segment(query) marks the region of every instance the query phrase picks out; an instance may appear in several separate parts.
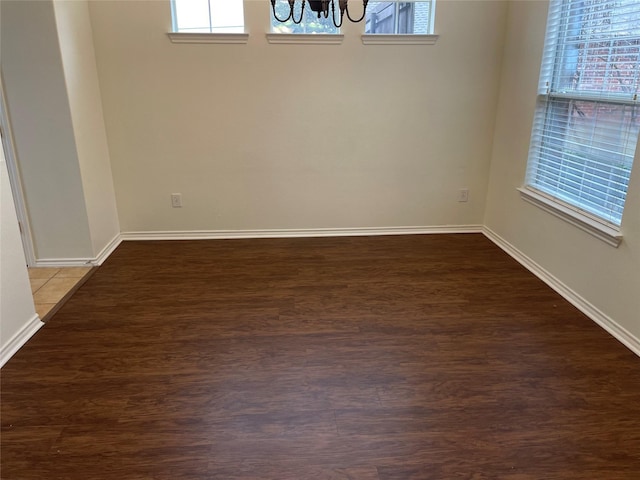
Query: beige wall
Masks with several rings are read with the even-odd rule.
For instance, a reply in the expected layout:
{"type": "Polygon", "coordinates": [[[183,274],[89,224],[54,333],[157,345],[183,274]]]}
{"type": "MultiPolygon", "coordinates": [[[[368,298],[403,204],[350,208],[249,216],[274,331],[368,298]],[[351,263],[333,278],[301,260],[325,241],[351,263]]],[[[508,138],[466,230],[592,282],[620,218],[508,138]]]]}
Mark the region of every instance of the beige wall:
{"type": "Polygon", "coordinates": [[[506,2],[441,0],[437,5],[436,32],[441,35],[436,46],[363,46],[359,35],[362,25],[346,25],[343,45],[269,45],[264,37],[269,23],[269,1],[248,1],[245,16],[251,36],[247,45],[173,45],[166,36],[171,24],[169,1],[103,1],[89,3],[121,227],[123,231],[156,231],[458,225],[481,224],[483,217],[498,88],[506,2]],[[170,208],[170,193],[183,193],[183,209],[170,208]],[[457,203],[457,190],[463,187],[470,188],[470,203],[457,203]]]}
{"type": "Polygon", "coordinates": [[[14,136],[16,153],[20,166],[37,258],[91,258],[92,250],[74,136],[57,35],[52,1],[15,1],[3,0],[0,4],[2,11],[2,67],[8,112],[14,136]]]}
{"type": "Polygon", "coordinates": [[[9,115],[13,130],[17,157],[21,171],[26,203],[35,246],[37,261],[82,262],[95,259],[120,233],[93,44],[87,1],[10,1],[2,1],[2,65],[9,115]]]}
{"type": "Polygon", "coordinates": [[[14,204],[2,145],[0,145],[0,243],[1,247],[0,254],[0,366],[7,361],[19,346],[27,340],[29,336],[25,336],[16,341],[16,337],[21,337],[21,333],[31,325],[33,329],[37,329],[40,323],[37,317],[31,293],[27,270],[22,248],[14,204]]]}
{"type": "Polygon", "coordinates": [[[69,100],[69,104],[88,220],[94,258],[120,233],[109,155],[103,116],[102,105],[93,46],[92,32],[87,1],[72,0],[68,1],[55,1],[54,7],[60,48],[69,100]]]}
{"type": "Polygon", "coordinates": [[[548,2],[539,1],[516,1],[510,2],[499,100],[485,222],[488,227],[543,268],[601,312],[606,317],[624,328],[636,338],[636,343],[640,337],[640,158],[636,154],[636,163],[632,175],[622,226],[624,242],[616,249],[582,231],[522,200],[516,189],[523,184],[536,97],[536,91],[543,45],[548,2]]]}

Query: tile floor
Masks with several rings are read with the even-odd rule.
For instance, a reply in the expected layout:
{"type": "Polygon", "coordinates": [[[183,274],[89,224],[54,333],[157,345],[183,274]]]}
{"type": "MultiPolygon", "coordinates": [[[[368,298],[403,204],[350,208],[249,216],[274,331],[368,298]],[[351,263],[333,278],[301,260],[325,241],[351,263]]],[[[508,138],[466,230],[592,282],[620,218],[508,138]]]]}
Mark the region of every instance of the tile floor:
{"type": "Polygon", "coordinates": [[[37,313],[42,320],[47,314],[88,274],[92,267],[74,267],[54,268],[32,267],[28,269],[32,292],[37,313]]]}

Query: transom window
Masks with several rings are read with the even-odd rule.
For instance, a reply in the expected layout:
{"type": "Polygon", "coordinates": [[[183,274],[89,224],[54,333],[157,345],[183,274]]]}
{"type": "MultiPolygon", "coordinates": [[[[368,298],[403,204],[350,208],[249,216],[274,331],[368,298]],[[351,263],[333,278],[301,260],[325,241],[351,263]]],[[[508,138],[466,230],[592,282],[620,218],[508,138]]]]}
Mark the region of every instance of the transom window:
{"type": "Polygon", "coordinates": [[[640,110],[637,100],[640,78],[640,2],[629,0],[552,0],[550,5],[545,48],[525,186],[574,211],[615,228],[620,227],[640,126],[640,110]]]}
{"type": "MultiPolygon", "coordinates": [[[[301,13],[302,1],[295,1],[294,16],[296,21],[303,15],[302,21],[296,24],[291,19],[286,22],[282,23],[276,20],[270,10],[271,28],[271,33],[302,34],[339,34],[339,29],[333,24],[332,13],[329,9],[329,15],[326,19],[322,14],[319,18],[317,13],[312,11],[309,5],[305,5],[304,13],[301,13]]],[[[288,0],[277,0],[276,5],[276,13],[278,17],[284,20],[289,15],[290,7],[288,0]]],[[[340,13],[336,2],[336,20],[339,24],[340,13]]]]}
{"type": "Polygon", "coordinates": [[[389,1],[385,2],[370,2],[367,9],[365,29],[365,34],[429,34],[433,33],[433,1],[389,1]]]}
{"type": "Polygon", "coordinates": [[[173,32],[212,33],[244,33],[244,19],[243,0],[172,0],[173,32]]]}

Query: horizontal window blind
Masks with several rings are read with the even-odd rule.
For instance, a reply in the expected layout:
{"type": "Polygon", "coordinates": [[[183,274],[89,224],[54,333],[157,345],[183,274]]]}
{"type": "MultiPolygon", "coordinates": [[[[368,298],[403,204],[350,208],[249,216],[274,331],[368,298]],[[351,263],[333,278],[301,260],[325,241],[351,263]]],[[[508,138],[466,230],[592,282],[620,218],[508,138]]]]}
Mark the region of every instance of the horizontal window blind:
{"type": "Polygon", "coordinates": [[[527,176],[527,185],[537,189],[615,226],[620,226],[640,125],[637,97],[640,81],[640,2],[628,0],[557,0],[550,3],[547,36],[540,79],[538,105],[534,123],[527,176]]]}

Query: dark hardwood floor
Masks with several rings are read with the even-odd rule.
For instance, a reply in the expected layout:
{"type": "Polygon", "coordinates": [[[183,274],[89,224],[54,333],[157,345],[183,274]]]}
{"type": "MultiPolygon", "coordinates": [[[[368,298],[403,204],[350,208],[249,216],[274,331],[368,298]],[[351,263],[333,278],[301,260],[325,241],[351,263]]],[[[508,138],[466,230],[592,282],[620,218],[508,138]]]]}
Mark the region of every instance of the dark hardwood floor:
{"type": "Polygon", "coordinates": [[[479,234],[342,238],[148,242],[125,242],[1,371],[1,475],[3,479],[333,479],[391,480],[402,479],[552,479],[611,480],[640,478],[640,359],[479,234]]]}

